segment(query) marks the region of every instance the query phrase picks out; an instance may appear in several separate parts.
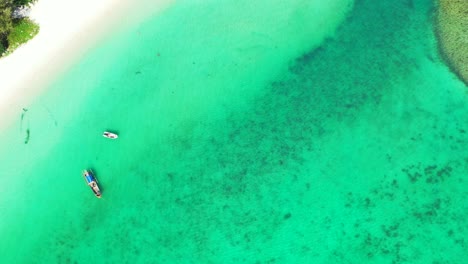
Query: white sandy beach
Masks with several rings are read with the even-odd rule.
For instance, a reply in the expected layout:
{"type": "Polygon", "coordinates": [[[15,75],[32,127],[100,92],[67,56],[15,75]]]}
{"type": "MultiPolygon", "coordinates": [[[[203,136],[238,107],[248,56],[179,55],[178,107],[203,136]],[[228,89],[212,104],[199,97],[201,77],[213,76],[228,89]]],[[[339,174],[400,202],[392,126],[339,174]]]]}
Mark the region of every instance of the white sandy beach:
{"type": "MultiPolygon", "coordinates": [[[[127,15],[128,8],[137,4],[129,0],[102,0],[98,1],[88,0],[39,0],[32,8],[30,17],[40,25],[40,30],[37,36],[8,56],[0,59],[0,110],[2,114],[0,118],[0,127],[7,123],[14,115],[18,115],[31,99],[38,95],[48,83],[65,70],[74,62],[86,53],[89,48],[108,33],[113,27],[122,26],[129,23],[136,18],[127,15]]],[[[151,1],[151,7],[145,9],[160,10],[172,1],[163,0],[161,1],[151,1]]]]}

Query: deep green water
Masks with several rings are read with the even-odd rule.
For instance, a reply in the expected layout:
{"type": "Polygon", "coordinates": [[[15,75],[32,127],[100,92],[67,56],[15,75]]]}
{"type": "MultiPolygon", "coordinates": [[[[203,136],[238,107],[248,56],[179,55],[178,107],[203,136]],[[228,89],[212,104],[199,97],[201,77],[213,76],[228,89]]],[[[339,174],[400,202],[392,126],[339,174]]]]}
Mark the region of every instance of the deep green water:
{"type": "Polygon", "coordinates": [[[266,1],[233,1],[179,2],[164,12],[116,33],[96,47],[24,111],[18,108],[18,121],[0,135],[0,263],[462,263],[467,251],[466,237],[468,152],[468,90],[443,63],[438,55],[432,27],[432,0],[332,1],[266,1]],[[84,168],[94,168],[103,189],[103,198],[98,201],[84,183],[80,173],[84,168]],[[118,131],[120,138],[114,141],[103,139],[100,134],[107,129],[118,131]]]}

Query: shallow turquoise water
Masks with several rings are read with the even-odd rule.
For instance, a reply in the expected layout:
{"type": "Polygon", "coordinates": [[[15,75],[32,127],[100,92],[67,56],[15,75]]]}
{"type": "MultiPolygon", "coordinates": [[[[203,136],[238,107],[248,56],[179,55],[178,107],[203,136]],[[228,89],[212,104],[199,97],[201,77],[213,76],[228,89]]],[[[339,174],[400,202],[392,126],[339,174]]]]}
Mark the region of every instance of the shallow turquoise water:
{"type": "Polygon", "coordinates": [[[267,1],[179,3],[163,13],[114,36],[101,44],[23,112],[18,109],[18,122],[1,134],[0,183],[6,187],[0,194],[0,255],[9,263],[244,263],[454,263],[461,259],[466,251],[464,220],[467,216],[466,175],[468,171],[467,139],[468,99],[466,87],[447,69],[438,56],[431,23],[432,1],[403,1],[356,1],[349,12],[351,1],[335,1],[324,5],[317,1],[296,1],[289,3],[267,1]],[[95,199],[79,175],[83,168],[94,168],[103,188],[103,199],[95,199]],[[117,141],[106,140],[99,135],[106,129],[114,129],[121,135],[117,141]]]}

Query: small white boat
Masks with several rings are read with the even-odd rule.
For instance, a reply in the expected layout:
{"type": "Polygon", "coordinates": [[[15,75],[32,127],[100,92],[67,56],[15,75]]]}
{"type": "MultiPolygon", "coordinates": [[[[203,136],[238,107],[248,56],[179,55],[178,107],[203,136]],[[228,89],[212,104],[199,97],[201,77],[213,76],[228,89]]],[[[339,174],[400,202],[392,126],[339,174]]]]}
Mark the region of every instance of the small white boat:
{"type": "Polygon", "coordinates": [[[104,138],[105,137],[111,139],[117,139],[118,137],[118,135],[114,133],[106,131],[103,133],[104,138]]]}

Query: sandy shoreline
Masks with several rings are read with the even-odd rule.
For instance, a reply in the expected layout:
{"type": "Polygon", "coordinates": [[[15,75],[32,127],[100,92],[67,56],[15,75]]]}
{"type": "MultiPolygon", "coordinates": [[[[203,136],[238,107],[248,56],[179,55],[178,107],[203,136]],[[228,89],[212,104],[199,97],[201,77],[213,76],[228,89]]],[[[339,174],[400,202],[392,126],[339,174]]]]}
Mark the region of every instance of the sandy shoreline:
{"type": "MultiPolygon", "coordinates": [[[[109,35],[113,28],[126,25],[131,22],[135,22],[136,17],[127,13],[131,5],[142,4],[126,0],[103,0],[99,1],[85,0],[39,0],[32,9],[30,17],[40,25],[40,31],[36,37],[18,49],[12,54],[0,60],[0,110],[2,114],[0,120],[0,128],[10,123],[11,119],[18,116],[23,108],[49,84],[52,80],[65,71],[77,60],[86,53],[93,44],[109,35]]],[[[151,11],[163,10],[171,1],[166,0],[160,1],[151,1],[151,11]]]]}

